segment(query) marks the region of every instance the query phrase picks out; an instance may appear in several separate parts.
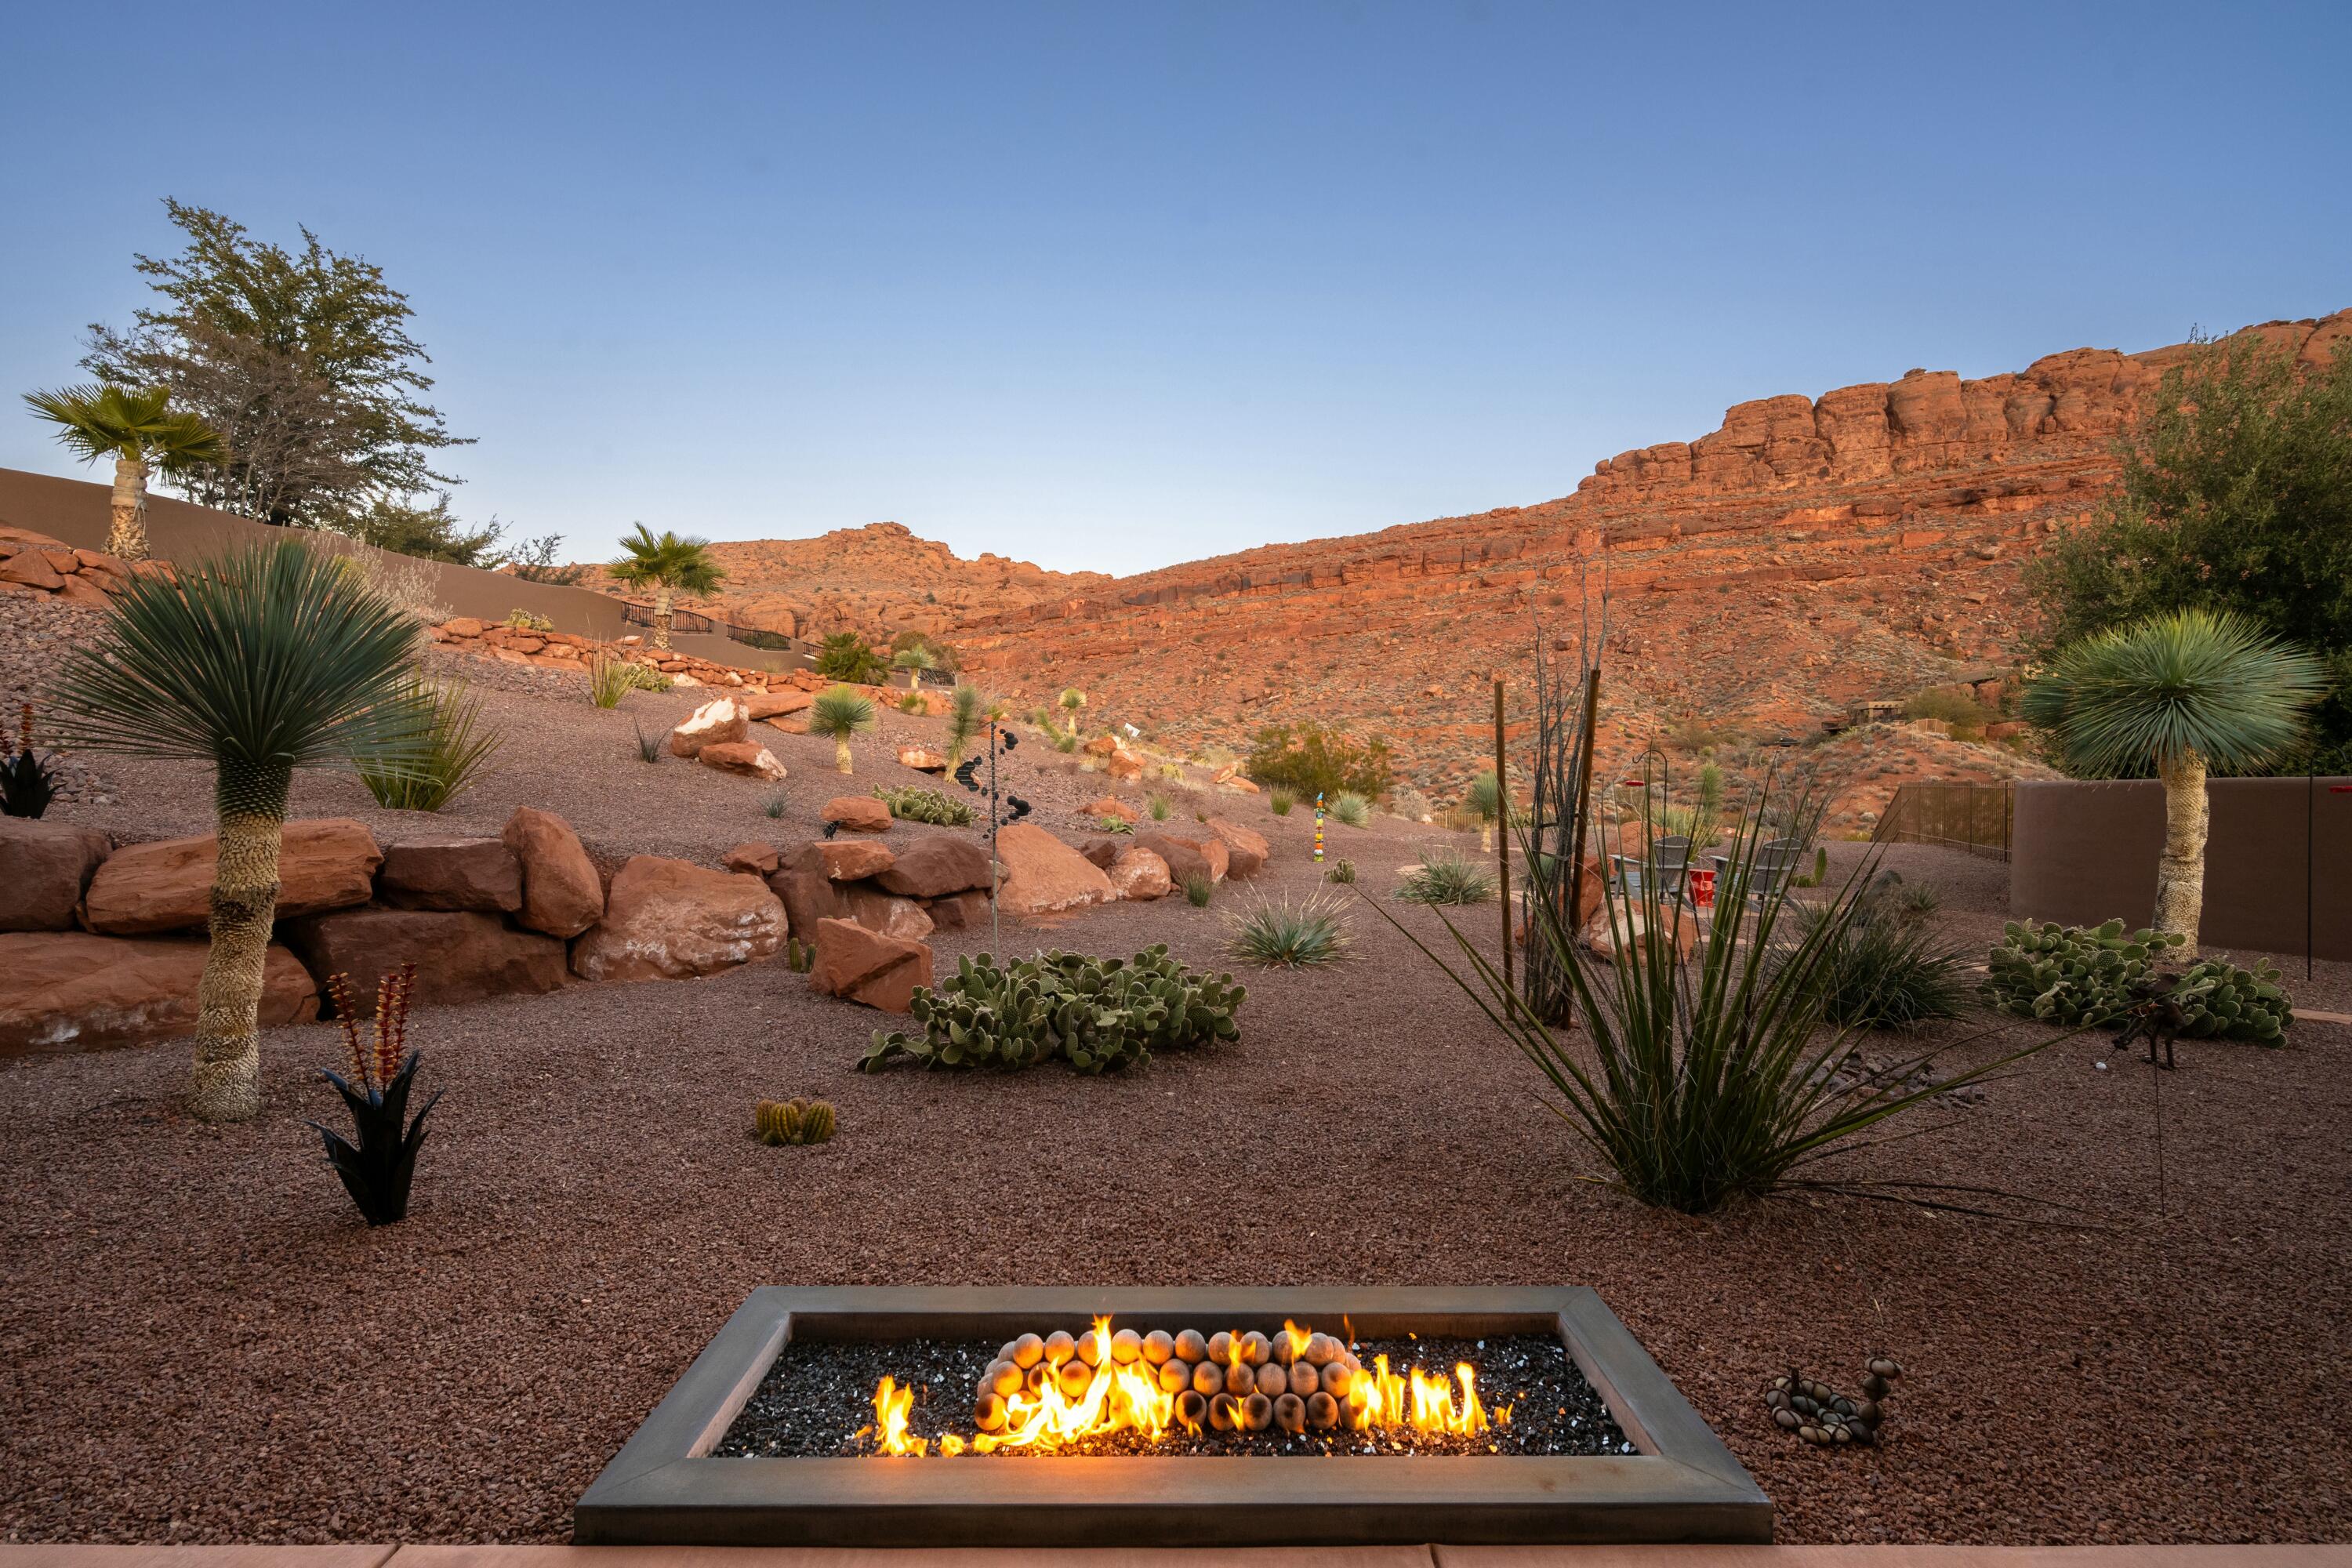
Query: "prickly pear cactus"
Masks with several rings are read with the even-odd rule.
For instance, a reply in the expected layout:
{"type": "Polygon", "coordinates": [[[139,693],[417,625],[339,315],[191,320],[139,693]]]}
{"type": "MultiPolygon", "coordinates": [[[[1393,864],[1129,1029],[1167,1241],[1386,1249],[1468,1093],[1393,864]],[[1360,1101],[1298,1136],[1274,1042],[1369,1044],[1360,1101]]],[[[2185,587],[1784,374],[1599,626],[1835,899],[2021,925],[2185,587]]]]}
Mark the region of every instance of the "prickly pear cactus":
{"type": "Polygon", "coordinates": [[[1021,1068],[1057,1058],[1083,1074],[1117,1070],[1148,1058],[1154,1050],[1179,1049],[1239,1037],[1234,1015],[1247,994],[1226,974],[1197,976],[1169,957],[1164,943],[1126,959],[1100,959],[1056,951],[1002,966],[990,954],[960,958],[956,973],[937,988],[918,988],[908,1012],[922,1033],[877,1031],[859,1068],[875,1072],[902,1054],[928,1067],[1021,1068]]]}
{"type": "Polygon", "coordinates": [[[2195,963],[2183,974],[2171,994],[2188,1019],[2178,1033],[2183,1038],[2218,1038],[2248,1041],[2270,1047],[2281,1046],[2292,1019],[2292,1000],[2279,984],[2281,973],[2265,960],[2258,970],[2249,971],[2216,959],[2195,963]]]}
{"type": "MultiPolygon", "coordinates": [[[[2063,928],[2053,923],[2004,925],[2004,943],[1991,952],[1981,996],[1998,1009],[2065,1027],[2118,1023],[2139,1000],[2132,987],[2168,950],[2185,945],[2184,936],[2145,930],[2126,933],[2119,919],[2095,928],[2063,928]]],[[[2242,969],[2219,960],[2204,960],[2183,971],[2169,994],[2186,1019],[2178,1035],[2185,1038],[2227,1038],[2280,1045],[2292,1016],[2292,1001],[2279,984],[2281,972],[2265,962],[2258,972],[2242,969]]]]}

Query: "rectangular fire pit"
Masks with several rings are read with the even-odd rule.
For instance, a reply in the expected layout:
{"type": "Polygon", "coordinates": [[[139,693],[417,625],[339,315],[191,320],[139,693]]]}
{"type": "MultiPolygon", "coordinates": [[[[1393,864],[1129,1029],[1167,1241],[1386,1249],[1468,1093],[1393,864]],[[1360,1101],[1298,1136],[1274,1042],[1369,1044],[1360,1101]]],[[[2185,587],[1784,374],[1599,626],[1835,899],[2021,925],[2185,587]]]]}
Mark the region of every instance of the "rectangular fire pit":
{"type": "MultiPolygon", "coordinates": [[[[1769,1542],[1770,1501],[1591,1289],[970,1289],[770,1288],[755,1290],[574,1507],[574,1540],[583,1543],[803,1544],[853,1546],[1769,1542]],[[1529,1411],[1478,1435],[1382,1441],[1377,1432],[1332,1431],[1303,1426],[1302,1405],[1284,1406],[1285,1426],[1213,1437],[1172,1428],[1138,1451],[976,1451],[972,1385],[926,1391],[962,1424],[953,1442],[932,1440],[922,1457],[845,1452],[793,1440],[787,1458],[762,1454],[790,1426],[796,1349],[811,1370],[833,1369],[827,1396],[840,1404],[840,1366],[890,1365],[894,1341],[910,1363],[1004,1368],[990,1348],[1062,1328],[1110,1372],[1108,1331],[1089,1344],[1087,1325],[1104,1318],[1139,1335],[1225,1329],[1238,1337],[1216,1352],[1239,1378],[1248,1333],[1275,1342],[1279,1361],[1308,1361],[1303,1337],[1283,1346],[1286,1323],[1342,1329],[1366,1353],[1336,1352],[1345,1365],[1383,1344],[1558,1344],[1573,1363],[1559,1377],[1606,1404],[1604,1451],[1563,1452],[1549,1432],[1530,1452],[1529,1411]]],[[[1498,1403],[1515,1393],[1487,1370],[1475,1391],[1498,1403]]],[[[1150,1372],[1131,1337],[1118,1350],[1139,1373],[1150,1372]]],[[[1052,1351],[1087,1386],[1066,1341],[1052,1351]]],[[[1443,1398],[1441,1365],[1424,1392],[1443,1398]]],[[[1007,1424],[982,1447],[1012,1440],[1007,1424]]],[[[1241,1424],[1238,1401],[1218,1413],[1241,1424]]],[[[1164,1337],[1151,1353],[1170,1363],[1164,1337]]]]}

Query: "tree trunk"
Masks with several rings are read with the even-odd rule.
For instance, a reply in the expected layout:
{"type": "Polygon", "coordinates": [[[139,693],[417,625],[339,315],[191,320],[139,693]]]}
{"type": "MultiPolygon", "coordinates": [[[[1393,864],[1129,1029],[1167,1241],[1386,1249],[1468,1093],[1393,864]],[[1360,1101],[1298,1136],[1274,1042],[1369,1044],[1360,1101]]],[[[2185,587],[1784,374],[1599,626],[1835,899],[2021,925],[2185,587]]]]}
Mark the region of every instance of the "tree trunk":
{"type": "Polygon", "coordinates": [[[841,773],[846,775],[853,773],[853,762],[851,750],[848,741],[843,738],[835,738],[837,771],[841,773]]]}
{"type": "Polygon", "coordinates": [[[670,590],[666,586],[656,586],[654,614],[654,647],[662,650],[669,650],[672,618],[672,597],[670,590]]]}
{"type": "Polygon", "coordinates": [[[217,788],[219,848],[211,902],[211,946],[198,988],[198,1016],[188,1109],[203,1121],[249,1121],[259,1110],[257,1015],[278,889],[278,859],[290,774],[286,771],[222,767],[217,788]]]}
{"type": "Polygon", "coordinates": [[[2180,933],[2187,938],[2185,948],[2173,951],[2178,958],[2194,958],[2198,952],[2205,851],[2210,822],[2206,767],[2202,757],[2191,750],[2178,762],[2158,768],[2166,800],[2166,836],[2159,859],[2153,925],[2158,931],[2180,933]]]}
{"type": "Polygon", "coordinates": [[[150,552],[144,521],[147,465],[135,456],[118,456],[110,502],[110,526],[105,552],[128,563],[147,560],[150,552]]]}

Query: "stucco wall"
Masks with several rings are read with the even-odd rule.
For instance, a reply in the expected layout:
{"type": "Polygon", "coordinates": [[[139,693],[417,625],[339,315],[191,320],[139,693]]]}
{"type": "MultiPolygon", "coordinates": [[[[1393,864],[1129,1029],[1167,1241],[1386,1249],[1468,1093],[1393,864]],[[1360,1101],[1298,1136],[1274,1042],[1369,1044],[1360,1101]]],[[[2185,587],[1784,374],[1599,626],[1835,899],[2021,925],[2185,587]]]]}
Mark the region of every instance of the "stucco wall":
{"type": "MultiPolygon", "coordinates": [[[[544,617],[559,631],[610,641],[643,629],[624,625],[620,600],[587,589],[534,583],[509,574],[427,562],[439,582],[434,596],[457,615],[496,621],[520,607],[544,617]]],[[[37,531],[81,548],[102,549],[110,526],[110,486],[0,468],[0,523],[37,531]]],[[[166,560],[193,559],[258,541],[285,537],[283,531],[244,518],[151,494],[147,520],[152,553],[166,560]]],[[[717,635],[678,633],[672,639],[677,650],[718,663],[757,668],[788,668],[807,661],[789,652],[754,648],[717,635]]]]}
{"type": "MultiPolygon", "coordinates": [[[[2307,936],[2316,957],[2352,959],[2352,777],[2298,777],[2211,780],[2208,786],[2211,825],[2200,935],[2204,944],[2285,954],[2303,954],[2307,936]]],[[[2157,782],[2019,781],[2015,787],[2010,906],[2012,916],[2090,926],[2117,916],[2137,929],[2151,920],[2164,825],[2163,791],[2157,782]]]]}

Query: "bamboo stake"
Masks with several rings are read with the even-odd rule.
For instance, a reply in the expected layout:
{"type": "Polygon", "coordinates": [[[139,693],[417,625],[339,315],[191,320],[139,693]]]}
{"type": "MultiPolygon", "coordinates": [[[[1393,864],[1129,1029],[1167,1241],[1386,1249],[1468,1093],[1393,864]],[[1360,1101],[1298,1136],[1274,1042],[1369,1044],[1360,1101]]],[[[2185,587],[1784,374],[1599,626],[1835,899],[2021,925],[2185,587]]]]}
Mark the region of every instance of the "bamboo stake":
{"type": "Polygon", "coordinates": [[[1516,992],[1513,977],[1513,936],[1508,865],[1509,824],[1509,801],[1506,773],[1504,681],[1498,677],[1494,680],[1494,765],[1497,786],[1497,818],[1496,848],[1502,928],[1502,972],[1507,994],[1516,992]]]}

